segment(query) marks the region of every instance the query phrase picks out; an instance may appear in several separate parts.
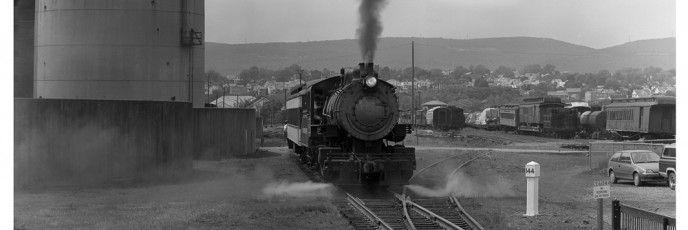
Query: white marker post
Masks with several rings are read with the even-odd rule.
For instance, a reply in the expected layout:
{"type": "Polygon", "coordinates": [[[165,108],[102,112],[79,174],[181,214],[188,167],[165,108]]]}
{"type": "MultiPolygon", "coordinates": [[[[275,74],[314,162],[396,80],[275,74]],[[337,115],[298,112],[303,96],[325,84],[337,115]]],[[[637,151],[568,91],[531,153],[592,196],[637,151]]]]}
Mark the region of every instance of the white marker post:
{"type": "Polygon", "coordinates": [[[539,188],[538,185],[540,174],[540,166],[538,163],[531,161],[525,165],[525,175],[527,179],[527,203],[526,212],[525,216],[534,216],[538,215],[538,192],[539,188]]]}

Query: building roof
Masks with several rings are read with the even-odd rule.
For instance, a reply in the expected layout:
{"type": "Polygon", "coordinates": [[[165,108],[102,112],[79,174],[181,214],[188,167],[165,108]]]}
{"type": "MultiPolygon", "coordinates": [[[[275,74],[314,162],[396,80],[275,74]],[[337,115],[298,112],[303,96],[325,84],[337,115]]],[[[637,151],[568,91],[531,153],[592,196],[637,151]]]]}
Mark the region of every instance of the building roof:
{"type": "Polygon", "coordinates": [[[421,104],[421,106],[446,106],[449,104],[440,101],[434,100],[432,101],[431,101],[421,104]]]}
{"type": "Polygon", "coordinates": [[[674,105],[675,107],[676,101],[676,97],[644,97],[642,98],[635,98],[613,99],[610,105],[605,105],[605,107],[638,107],[642,106],[665,105],[674,105]]]}
{"type": "Polygon", "coordinates": [[[566,92],[569,93],[578,93],[582,92],[581,89],[582,88],[566,88],[566,92]]]}

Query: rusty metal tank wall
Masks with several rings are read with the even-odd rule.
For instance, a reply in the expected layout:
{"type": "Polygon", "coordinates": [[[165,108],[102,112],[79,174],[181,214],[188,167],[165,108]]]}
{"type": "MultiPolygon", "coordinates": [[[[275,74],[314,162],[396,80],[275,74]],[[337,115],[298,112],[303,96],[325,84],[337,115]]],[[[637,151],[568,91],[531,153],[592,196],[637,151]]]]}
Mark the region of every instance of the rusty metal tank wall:
{"type": "Polygon", "coordinates": [[[204,63],[204,45],[182,46],[182,28],[191,29],[204,35],[204,0],[174,0],[157,1],[121,0],[36,0],[36,58],[34,79],[36,88],[34,97],[74,99],[112,99],[170,101],[193,101],[194,107],[203,107],[204,63]]]}
{"type": "Polygon", "coordinates": [[[34,62],[34,40],[35,18],[35,0],[15,0],[14,3],[14,98],[29,98],[33,97],[34,84],[33,80],[34,62]]]}
{"type": "Polygon", "coordinates": [[[114,100],[37,99],[36,99],[14,99],[14,174],[15,188],[28,189],[61,186],[91,186],[118,183],[127,183],[150,179],[155,180],[172,176],[183,176],[191,172],[192,168],[193,131],[191,103],[185,102],[134,101],[114,100]]]}

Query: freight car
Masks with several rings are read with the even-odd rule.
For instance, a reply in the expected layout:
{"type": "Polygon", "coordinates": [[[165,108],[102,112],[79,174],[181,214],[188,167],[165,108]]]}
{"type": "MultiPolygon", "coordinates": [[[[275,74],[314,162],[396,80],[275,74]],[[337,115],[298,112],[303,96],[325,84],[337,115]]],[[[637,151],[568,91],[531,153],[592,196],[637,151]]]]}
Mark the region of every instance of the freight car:
{"type": "Polygon", "coordinates": [[[465,125],[465,120],[463,110],[459,108],[453,106],[443,107],[439,106],[427,110],[426,115],[426,119],[427,125],[431,128],[435,130],[447,131],[448,130],[455,130],[463,128],[465,125]]]}
{"type": "Polygon", "coordinates": [[[468,113],[467,117],[466,115],[465,118],[465,125],[469,127],[478,128],[478,123],[477,123],[480,112],[474,112],[472,113],[468,113]]]}
{"type": "Polygon", "coordinates": [[[499,128],[499,110],[495,108],[487,108],[478,114],[478,115],[476,119],[476,124],[478,128],[489,130],[493,130],[497,129],[498,126],[499,128]]]}
{"type": "Polygon", "coordinates": [[[524,99],[522,104],[519,104],[518,124],[517,131],[520,133],[525,133],[551,137],[570,138],[575,136],[578,128],[579,118],[576,110],[564,108],[564,104],[559,97],[548,96],[544,97],[528,98],[524,99]]]}
{"type": "Polygon", "coordinates": [[[409,124],[399,124],[399,106],[394,86],[378,78],[377,74],[373,69],[373,63],[364,64],[360,63],[358,68],[349,71],[341,70],[341,75],[329,78],[311,81],[292,90],[286,104],[287,114],[287,139],[288,147],[300,156],[302,162],[318,170],[324,179],[337,184],[358,184],[387,186],[408,184],[416,165],[414,148],[406,147],[401,143],[411,128],[409,124]]]}
{"type": "Polygon", "coordinates": [[[518,118],[518,104],[508,104],[506,105],[502,105],[498,107],[499,111],[499,125],[500,125],[498,129],[507,132],[511,131],[515,132],[517,130],[518,118]]]}
{"type": "Polygon", "coordinates": [[[649,97],[645,98],[612,99],[611,104],[606,105],[602,108],[607,112],[606,125],[607,130],[618,134],[625,139],[637,139],[642,138],[646,139],[665,138],[674,138],[676,131],[676,101],[675,97],[649,97]]]}

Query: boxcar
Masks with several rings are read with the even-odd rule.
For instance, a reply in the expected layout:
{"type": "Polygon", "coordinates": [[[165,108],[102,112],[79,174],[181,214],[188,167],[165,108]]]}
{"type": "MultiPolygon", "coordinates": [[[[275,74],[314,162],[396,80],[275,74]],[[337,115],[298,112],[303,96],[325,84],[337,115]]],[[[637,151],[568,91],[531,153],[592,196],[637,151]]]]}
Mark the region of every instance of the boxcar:
{"type": "Polygon", "coordinates": [[[429,126],[434,129],[439,130],[460,129],[465,126],[465,120],[463,110],[459,108],[452,106],[447,107],[435,107],[426,111],[426,121],[429,126]]]}
{"type": "Polygon", "coordinates": [[[513,104],[510,104],[506,105],[502,105],[498,107],[499,111],[499,122],[500,126],[499,129],[505,131],[505,132],[510,131],[516,131],[516,129],[518,122],[518,107],[520,106],[513,104]]]}
{"type": "Polygon", "coordinates": [[[648,97],[644,98],[638,98],[616,99],[612,100],[611,104],[603,106],[607,113],[606,128],[608,131],[615,132],[627,139],[634,139],[643,138],[647,139],[660,138],[674,138],[676,131],[676,101],[675,97],[648,97]]]}
{"type": "Polygon", "coordinates": [[[522,104],[519,104],[518,125],[517,131],[555,137],[570,137],[574,136],[577,130],[579,117],[577,115],[577,111],[573,109],[565,109],[561,99],[557,97],[548,96],[544,97],[528,98],[524,99],[522,104]]]}

